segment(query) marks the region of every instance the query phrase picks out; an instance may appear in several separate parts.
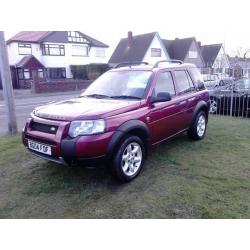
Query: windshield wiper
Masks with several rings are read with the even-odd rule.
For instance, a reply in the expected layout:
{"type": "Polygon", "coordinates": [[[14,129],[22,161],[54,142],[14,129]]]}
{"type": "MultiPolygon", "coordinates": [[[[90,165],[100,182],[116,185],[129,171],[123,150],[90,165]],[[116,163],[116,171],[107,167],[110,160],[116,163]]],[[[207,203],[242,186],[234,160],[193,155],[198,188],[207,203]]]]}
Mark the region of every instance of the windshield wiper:
{"type": "Polygon", "coordinates": [[[83,95],[79,96],[79,98],[84,97],[91,97],[99,99],[110,98],[110,96],[99,94],[92,94],[88,95],[83,95]]]}
{"type": "Polygon", "coordinates": [[[122,95],[118,96],[112,96],[109,98],[118,99],[138,99],[136,100],[140,99],[139,100],[142,98],[136,96],[122,95]]]}

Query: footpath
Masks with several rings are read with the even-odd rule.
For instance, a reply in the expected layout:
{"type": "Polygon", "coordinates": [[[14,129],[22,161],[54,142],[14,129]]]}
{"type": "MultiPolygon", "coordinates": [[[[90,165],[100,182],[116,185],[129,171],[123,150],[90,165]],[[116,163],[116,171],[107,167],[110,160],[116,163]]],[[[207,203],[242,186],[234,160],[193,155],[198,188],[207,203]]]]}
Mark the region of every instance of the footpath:
{"type": "MultiPolygon", "coordinates": [[[[57,92],[47,93],[39,93],[41,94],[32,93],[30,89],[17,89],[19,90],[14,90],[14,93],[15,99],[22,99],[35,97],[52,96],[57,96],[68,95],[72,94],[72,95],[76,94],[77,96],[78,92],[80,95],[80,91],[57,92]]],[[[3,101],[3,90],[0,90],[0,101],[3,101]]]]}

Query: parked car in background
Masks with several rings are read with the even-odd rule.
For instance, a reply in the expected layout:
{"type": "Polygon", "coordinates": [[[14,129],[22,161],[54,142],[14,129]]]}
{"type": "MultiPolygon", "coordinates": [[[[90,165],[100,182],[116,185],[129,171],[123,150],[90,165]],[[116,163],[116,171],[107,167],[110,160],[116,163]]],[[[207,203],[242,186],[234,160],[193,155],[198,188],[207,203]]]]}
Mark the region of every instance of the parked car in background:
{"type": "Polygon", "coordinates": [[[218,114],[229,115],[235,116],[250,117],[250,79],[244,78],[245,79],[240,79],[234,82],[231,82],[227,85],[212,89],[209,89],[210,99],[210,113],[214,114],[218,114]]]}
{"type": "Polygon", "coordinates": [[[171,64],[167,61],[160,61],[153,66],[135,66],[119,67],[106,72],[95,81],[77,98],[47,105],[35,109],[31,116],[28,120],[23,131],[23,142],[29,151],[38,156],[47,160],[65,164],[71,164],[76,162],[96,160],[104,160],[109,164],[114,175],[121,181],[129,181],[135,178],[140,172],[144,164],[147,153],[150,147],[186,131],[191,138],[198,140],[202,139],[205,135],[208,118],[209,106],[209,95],[202,82],[198,69],[192,64],[171,64]]]}
{"type": "Polygon", "coordinates": [[[219,74],[202,74],[203,78],[205,87],[208,89],[217,88],[215,87],[224,86],[233,83],[233,78],[231,77],[226,76],[219,74]]]}
{"type": "Polygon", "coordinates": [[[202,75],[205,87],[209,89],[209,88],[213,88],[219,86],[219,82],[220,80],[218,76],[219,75],[213,74],[204,74],[202,75]]]}

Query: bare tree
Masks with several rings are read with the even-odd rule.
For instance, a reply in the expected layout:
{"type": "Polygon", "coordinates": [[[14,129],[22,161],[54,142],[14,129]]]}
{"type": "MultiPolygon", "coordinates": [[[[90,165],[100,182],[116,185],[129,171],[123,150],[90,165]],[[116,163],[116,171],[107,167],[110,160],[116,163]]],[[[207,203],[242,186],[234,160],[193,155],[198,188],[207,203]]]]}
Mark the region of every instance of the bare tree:
{"type": "Polygon", "coordinates": [[[246,59],[248,55],[250,52],[250,48],[245,48],[239,47],[236,51],[236,53],[235,53],[237,57],[244,59],[246,59]]]}

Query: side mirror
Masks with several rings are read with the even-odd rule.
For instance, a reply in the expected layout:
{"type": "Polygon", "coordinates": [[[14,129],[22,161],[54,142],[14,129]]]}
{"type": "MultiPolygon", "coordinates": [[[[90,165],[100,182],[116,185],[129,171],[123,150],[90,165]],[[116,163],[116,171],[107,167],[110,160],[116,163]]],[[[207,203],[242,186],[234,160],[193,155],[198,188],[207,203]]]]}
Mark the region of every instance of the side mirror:
{"type": "Polygon", "coordinates": [[[199,82],[197,86],[198,90],[204,90],[205,88],[205,86],[203,82],[199,82]]]}
{"type": "Polygon", "coordinates": [[[162,102],[170,101],[171,100],[171,96],[170,93],[166,92],[159,92],[156,97],[151,97],[151,103],[162,102]]]}

